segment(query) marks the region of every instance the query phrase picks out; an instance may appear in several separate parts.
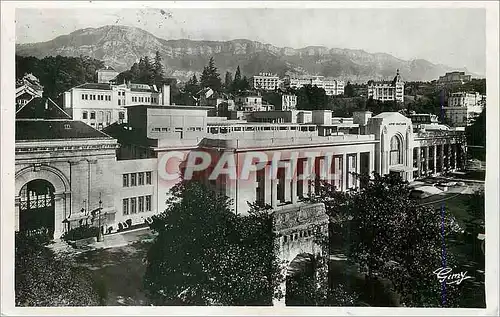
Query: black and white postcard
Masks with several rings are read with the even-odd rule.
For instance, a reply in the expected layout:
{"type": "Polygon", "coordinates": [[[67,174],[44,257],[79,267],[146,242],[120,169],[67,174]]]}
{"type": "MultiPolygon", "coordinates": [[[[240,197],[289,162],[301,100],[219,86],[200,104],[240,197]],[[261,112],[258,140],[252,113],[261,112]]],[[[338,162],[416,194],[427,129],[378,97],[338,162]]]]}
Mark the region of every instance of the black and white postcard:
{"type": "Polygon", "coordinates": [[[6,1],[2,3],[1,201],[2,205],[2,313],[40,315],[200,315],[229,314],[236,315],[451,314],[498,315],[498,2],[269,2],[40,2],[6,1]]]}

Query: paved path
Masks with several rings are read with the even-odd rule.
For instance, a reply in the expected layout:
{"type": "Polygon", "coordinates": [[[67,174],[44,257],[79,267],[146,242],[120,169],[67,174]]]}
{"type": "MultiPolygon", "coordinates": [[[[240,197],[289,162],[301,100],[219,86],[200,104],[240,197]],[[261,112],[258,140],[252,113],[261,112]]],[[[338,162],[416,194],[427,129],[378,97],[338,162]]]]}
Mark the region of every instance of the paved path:
{"type": "Polygon", "coordinates": [[[82,247],[76,248],[73,247],[63,240],[59,239],[50,244],[49,248],[59,255],[75,255],[94,250],[123,247],[136,242],[146,242],[154,240],[154,235],[149,228],[140,228],[128,231],[104,235],[103,241],[90,244],[82,247]]]}

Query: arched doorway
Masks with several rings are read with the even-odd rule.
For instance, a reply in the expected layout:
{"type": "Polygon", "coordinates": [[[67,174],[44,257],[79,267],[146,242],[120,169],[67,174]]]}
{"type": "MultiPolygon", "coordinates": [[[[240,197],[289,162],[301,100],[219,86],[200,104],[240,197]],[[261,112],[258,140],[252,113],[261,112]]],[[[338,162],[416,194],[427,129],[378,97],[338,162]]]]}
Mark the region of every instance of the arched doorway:
{"type": "Polygon", "coordinates": [[[49,182],[42,179],[35,179],[25,184],[21,189],[19,196],[19,230],[27,234],[46,233],[51,237],[53,236],[55,227],[55,187],[49,182]]]}
{"type": "Polygon", "coordinates": [[[307,253],[301,253],[295,257],[295,258],[288,266],[286,280],[286,291],[285,302],[286,306],[309,306],[314,305],[315,298],[316,278],[316,258],[314,255],[307,253]]]}

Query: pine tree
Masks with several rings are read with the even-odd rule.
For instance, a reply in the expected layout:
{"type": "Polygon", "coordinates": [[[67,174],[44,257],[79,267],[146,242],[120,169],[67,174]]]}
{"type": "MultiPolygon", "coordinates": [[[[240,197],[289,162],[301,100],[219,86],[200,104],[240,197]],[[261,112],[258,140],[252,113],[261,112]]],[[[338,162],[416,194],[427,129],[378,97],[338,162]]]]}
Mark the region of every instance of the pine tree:
{"type": "Polygon", "coordinates": [[[201,87],[209,87],[215,91],[220,91],[222,84],[219,73],[218,74],[217,69],[215,66],[214,60],[211,56],[208,66],[204,67],[200,81],[201,85],[201,87]]]}
{"type": "Polygon", "coordinates": [[[163,69],[162,60],[159,51],[156,51],[154,63],[154,83],[159,86],[160,85],[163,83],[164,79],[164,73],[163,69]]]}
{"type": "Polygon", "coordinates": [[[225,78],[224,87],[226,91],[230,91],[231,90],[232,82],[233,84],[232,73],[228,71],[227,71],[225,75],[225,78]]]}
{"type": "Polygon", "coordinates": [[[238,65],[236,70],[233,82],[232,89],[230,89],[234,92],[238,92],[237,91],[241,90],[241,73],[240,66],[238,65]]]}

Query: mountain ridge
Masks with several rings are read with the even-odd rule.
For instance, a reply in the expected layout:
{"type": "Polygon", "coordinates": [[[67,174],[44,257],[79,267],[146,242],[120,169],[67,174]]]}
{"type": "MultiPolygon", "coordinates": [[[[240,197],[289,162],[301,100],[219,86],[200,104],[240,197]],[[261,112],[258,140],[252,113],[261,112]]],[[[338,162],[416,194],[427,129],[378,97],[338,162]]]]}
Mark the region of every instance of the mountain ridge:
{"type": "Polygon", "coordinates": [[[23,44],[16,44],[16,54],[23,56],[33,56],[39,58],[58,55],[67,56],[75,56],[86,55],[100,60],[120,71],[128,69],[143,56],[153,57],[156,51],[160,51],[166,70],[166,74],[185,80],[195,74],[199,75],[210,57],[213,56],[222,78],[227,70],[233,72],[239,64],[244,75],[250,76],[262,72],[272,72],[282,76],[286,74],[309,75],[321,75],[353,82],[365,82],[369,80],[391,80],[398,68],[405,81],[427,81],[436,79],[447,71],[458,70],[469,72],[464,68],[458,69],[440,64],[434,64],[424,59],[404,60],[383,52],[371,53],[358,49],[329,48],[325,46],[309,46],[302,48],[280,47],[247,39],[236,39],[225,41],[216,41],[181,39],[163,39],[137,27],[117,25],[108,25],[96,28],[83,28],[65,35],[60,35],[49,41],[23,44]]]}

